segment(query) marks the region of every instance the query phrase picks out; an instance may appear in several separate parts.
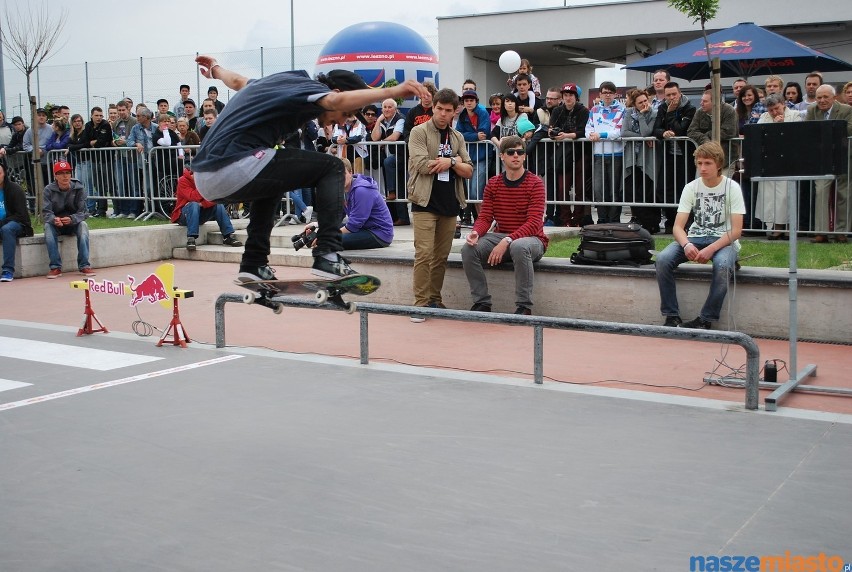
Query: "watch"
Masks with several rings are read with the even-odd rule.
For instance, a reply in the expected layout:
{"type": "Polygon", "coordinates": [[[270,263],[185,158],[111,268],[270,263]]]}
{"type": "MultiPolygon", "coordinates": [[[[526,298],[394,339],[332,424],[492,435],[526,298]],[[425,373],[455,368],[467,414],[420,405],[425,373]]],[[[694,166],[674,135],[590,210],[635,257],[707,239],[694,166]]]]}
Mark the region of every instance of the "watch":
{"type": "Polygon", "coordinates": [[[455,166],[456,164],[456,159],[455,157],[451,157],[451,168],[455,166]]]}
{"type": "Polygon", "coordinates": [[[504,240],[508,243],[506,244],[510,244],[514,241],[513,240],[511,237],[507,236],[502,240],[504,240]]]}

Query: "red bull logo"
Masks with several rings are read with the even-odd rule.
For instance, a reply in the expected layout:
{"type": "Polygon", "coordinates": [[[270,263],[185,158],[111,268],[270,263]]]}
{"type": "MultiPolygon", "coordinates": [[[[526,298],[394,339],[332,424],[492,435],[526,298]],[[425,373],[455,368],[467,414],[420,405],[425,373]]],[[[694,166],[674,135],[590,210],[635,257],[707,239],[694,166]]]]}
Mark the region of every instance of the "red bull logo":
{"type": "MultiPolygon", "coordinates": [[[[709,44],[710,55],[713,56],[725,55],[746,54],[752,51],[751,41],[725,40],[725,41],[709,44]]],[[[701,49],[693,53],[694,57],[706,56],[707,50],[701,49]]]]}
{"type": "Polygon", "coordinates": [[[152,273],[137,283],[135,278],[131,276],[127,275],[128,285],[125,292],[131,296],[130,306],[134,307],[139,303],[144,301],[150,304],[159,303],[166,308],[170,308],[171,293],[173,292],[174,272],[174,265],[170,263],[166,263],[161,265],[152,273]]]}
{"type": "Polygon", "coordinates": [[[134,285],[135,280],[133,276],[128,276],[129,287],[133,294],[129,305],[134,306],[144,299],[153,304],[159,301],[168,300],[169,296],[161,279],[155,274],[151,274],[137,285],[134,285]]]}

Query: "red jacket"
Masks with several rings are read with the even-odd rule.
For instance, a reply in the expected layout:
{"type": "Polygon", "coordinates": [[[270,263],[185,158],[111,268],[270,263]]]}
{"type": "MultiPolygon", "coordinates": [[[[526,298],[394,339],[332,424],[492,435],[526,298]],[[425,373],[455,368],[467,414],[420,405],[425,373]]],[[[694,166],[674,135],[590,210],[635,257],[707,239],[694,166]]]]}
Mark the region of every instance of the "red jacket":
{"type": "Polygon", "coordinates": [[[216,203],[208,201],[201,196],[194,182],[194,176],[192,171],[185,169],[182,175],[178,180],[177,187],[176,204],[171,214],[170,221],[175,223],[179,220],[183,206],[190,202],[196,202],[201,203],[202,208],[208,208],[216,206],[216,203]]]}

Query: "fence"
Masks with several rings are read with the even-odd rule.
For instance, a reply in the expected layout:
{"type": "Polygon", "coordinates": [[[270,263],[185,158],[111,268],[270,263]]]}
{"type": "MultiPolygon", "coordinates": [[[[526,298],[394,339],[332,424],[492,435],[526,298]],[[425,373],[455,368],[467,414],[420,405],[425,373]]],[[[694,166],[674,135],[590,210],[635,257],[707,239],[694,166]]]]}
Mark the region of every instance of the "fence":
{"type": "MultiPolygon", "coordinates": [[[[659,209],[675,209],[683,185],[694,178],[695,170],[692,155],[695,145],[689,138],[681,137],[662,141],[651,138],[623,138],[623,153],[595,156],[592,142],[585,140],[558,142],[547,140],[539,142],[527,157],[527,167],[543,178],[547,191],[547,217],[557,224],[578,224],[577,213],[590,213],[591,207],[630,208],[634,217],[650,209],[659,221],[659,209]]],[[[70,158],[75,168],[75,175],[89,191],[90,211],[105,214],[111,199],[114,214],[137,217],[169,216],[173,205],[177,180],[182,172],[185,158],[193,153],[197,147],[155,147],[147,155],[130,148],[85,149],[69,156],[63,151],[51,151],[44,159],[45,180],[52,180],[52,172],[46,166],[59,158],[70,158]]],[[[404,142],[365,142],[332,149],[338,156],[350,158],[356,172],[370,176],[377,181],[393,213],[407,207],[407,156],[404,142]]],[[[746,179],[740,169],[740,139],[727,141],[728,175],[740,180],[747,209],[745,228],[779,232],[787,223],[787,185],[783,183],[754,183],[746,179]]],[[[830,220],[841,223],[851,220],[847,180],[841,180],[840,192],[831,192],[805,184],[798,197],[799,227],[803,233],[827,234],[828,228],[815,228],[817,210],[828,205],[830,220]]],[[[499,172],[499,155],[491,141],[468,143],[470,155],[478,158],[473,178],[465,184],[470,203],[480,203],[487,178],[499,172]]],[[[24,152],[8,156],[11,178],[23,181],[28,189],[32,189],[32,165],[24,152]]],[[[851,151],[847,160],[852,168],[851,151]]]]}
{"type": "MultiPolygon", "coordinates": [[[[173,106],[179,99],[179,84],[191,85],[191,97],[200,105],[210,85],[218,85],[220,89],[219,99],[227,103],[232,93],[218,82],[205,79],[199,72],[194,60],[197,53],[164,57],[143,58],[115,61],[57,65],[40,65],[32,77],[32,90],[42,108],[49,103],[67,105],[75,112],[84,112],[99,104],[106,110],[107,105],[130,96],[135,103],[144,102],[152,109],[156,109],[155,101],[160,98],[167,98],[173,106]]],[[[313,44],[288,48],[262,48],[231,52],[208,52],[229,68],[252,79],[291,69],[291,60],[295,69],[304,69],[312,73],[324,44],[313,44]]],[[[16,67],[4,68],[6,87],[5,115],[7,119],[18,114],[28,118],[26,78],[16,67]]],[[[425,38],[437,53],[439,40],[436,34],[425,38]]]]}

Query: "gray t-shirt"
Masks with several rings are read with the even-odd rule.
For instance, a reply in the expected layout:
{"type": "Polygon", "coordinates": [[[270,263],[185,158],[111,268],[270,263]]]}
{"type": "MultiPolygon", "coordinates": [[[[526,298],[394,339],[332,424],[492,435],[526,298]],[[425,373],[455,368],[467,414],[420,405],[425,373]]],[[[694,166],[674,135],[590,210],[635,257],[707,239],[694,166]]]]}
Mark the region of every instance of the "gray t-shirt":
{"type": "Polygon", "coordinates": [[[325,110],[316,102],[331,91],[326,85],[311,79],[304,70],[277,73],[260,79],[252,80],[232,98],[207,133],[192,164],[199,190],[207,200],[222,199],[238,190],[261,171],[274,157],[274,147],[288,135],[297,131],[303,124],[319,116],[325,110]]]}

